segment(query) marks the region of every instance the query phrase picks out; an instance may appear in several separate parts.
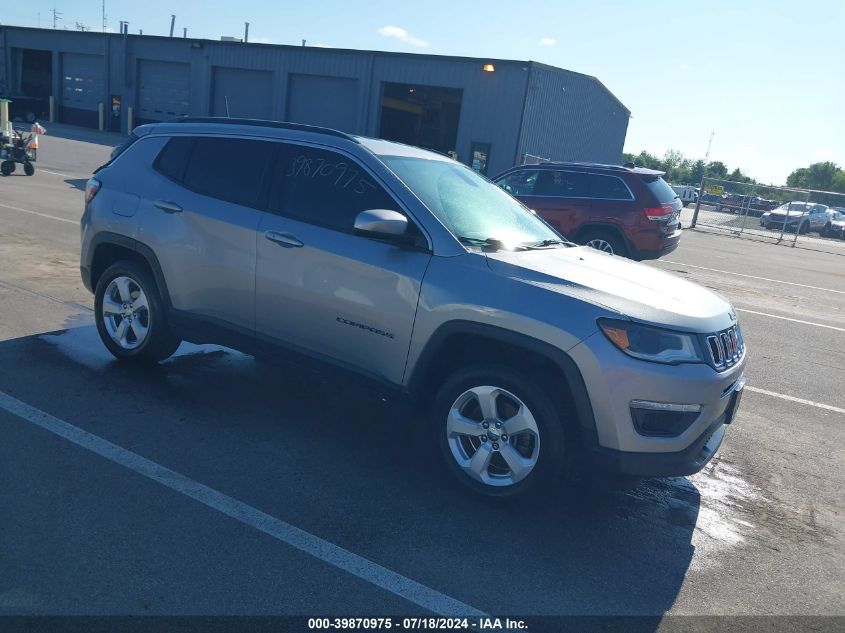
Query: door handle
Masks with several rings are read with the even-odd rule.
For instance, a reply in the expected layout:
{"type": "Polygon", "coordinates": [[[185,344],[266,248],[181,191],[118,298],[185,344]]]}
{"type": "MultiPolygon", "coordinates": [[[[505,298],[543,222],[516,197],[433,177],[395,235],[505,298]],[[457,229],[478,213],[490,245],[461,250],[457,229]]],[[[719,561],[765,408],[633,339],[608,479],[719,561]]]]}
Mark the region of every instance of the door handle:
{"type": "Polygon", "coordinates": [[[286,248],[298,248],[304,246],[304,243],[291,234],[290,233],[286,233],[274,231],[267,231],[265,234],[265,238],[278,244],[286,248]]]}
{"type": "Polygon", "coordinates": [[[177,213],[183,210],[181,206],[173,202],[164,200],[157,200],[152,204],[156,207],[168,213],[177,213]]]}

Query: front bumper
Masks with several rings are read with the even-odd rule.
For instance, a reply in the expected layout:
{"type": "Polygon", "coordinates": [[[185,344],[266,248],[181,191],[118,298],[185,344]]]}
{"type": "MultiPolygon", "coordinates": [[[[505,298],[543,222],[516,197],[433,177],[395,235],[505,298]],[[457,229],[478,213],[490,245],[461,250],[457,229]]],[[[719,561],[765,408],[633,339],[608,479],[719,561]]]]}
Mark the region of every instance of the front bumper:
{"type": "Polygon", "coordinates": [[[595,433],[582,433],[582,452],[588,466],[611,472],[640,477],[683,476],[698,472],[713,457],[725,436],[726,426],[732,421],[744,387],[743,373],[747,351],[741,360],[725,371],[719,372],[704,364],[663,365],[630,358],[612,345],[602,334],[597,333],[568,352],[581,371],[588,391],[595,422],[595,433]],[[699,415],[676,435],[646,435],[638,431],[631,409],[632,402],[639,400],[700,406],[699,415]]]}
{"type": "MultiPolygon", "coordinates": [[[[687,448],[680,451],[668,453],[644,453],[620,451],[593,446],[590,461],[593,466],[605,471],[636,477],[658,477],[685,476],[697,473],[713,458],[721,445],[726,433],[727,425],[733,421],[737,407],[735,406],[719,415],[687,448]]],[[[744,385],[744,379],[737,390],[741,392],[744,385]]]]}

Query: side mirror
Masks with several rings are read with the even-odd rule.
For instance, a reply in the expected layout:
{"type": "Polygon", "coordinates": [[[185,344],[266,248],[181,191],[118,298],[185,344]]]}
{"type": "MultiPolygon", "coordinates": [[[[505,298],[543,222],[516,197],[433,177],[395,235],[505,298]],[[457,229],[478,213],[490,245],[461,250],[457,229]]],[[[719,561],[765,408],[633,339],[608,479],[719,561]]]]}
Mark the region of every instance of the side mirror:
{"type": "Polygon", "coordinates": [[[356,233],[376,238],[387,239],[394,241],[402,241],[406,236],[409,221],[405,215],[397,211],[382,209],[364,210],[356,216],[354,223],[354,229],[356,233]]]}

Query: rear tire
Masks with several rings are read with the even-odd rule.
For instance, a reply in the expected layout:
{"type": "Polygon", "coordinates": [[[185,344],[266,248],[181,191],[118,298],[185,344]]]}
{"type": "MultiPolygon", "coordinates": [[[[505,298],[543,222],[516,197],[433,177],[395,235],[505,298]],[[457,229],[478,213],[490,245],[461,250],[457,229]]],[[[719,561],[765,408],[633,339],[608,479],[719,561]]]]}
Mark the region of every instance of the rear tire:
{"type": "Polygon", "coordinates": [[[8,161],[3,161],[0,165],[0,172],[4,176],[8,176],[15,171],[15,165],[13,161],[6,160],[8,161]]]}
{"type": "Polygon", "coordinates": [[[163,303],[155,281],[147,269],[137,262],[124,260],[114,263],[102,275],[98,281],[95,294],[95,319],[98,332],[107,349],[119,360],[143,364],[157,363],[171,356],[182,342],[168,327],[163,303]]]}
{"type": "Polygon", "coordinates": [[[627,246],[624,241],[619,235],[612,231],[599,229],[590,229],[579,235],[576,241],[580,244],[591,247],[606,253],[627,257],[628,253],[627,246]]]}
{"type": "Polygon", "coordinates": [[[563,481],[566,452],[566,439],[559,410],[544,390],[524,374],[502,366],[478,365],[459,370],[450,376],[437,392],[432,410],[432,426],[440,452],[448,470],[459,483],[475,493],[490,497],[512,497],[532,494],[546,488],[550,483],[563,481]]]}

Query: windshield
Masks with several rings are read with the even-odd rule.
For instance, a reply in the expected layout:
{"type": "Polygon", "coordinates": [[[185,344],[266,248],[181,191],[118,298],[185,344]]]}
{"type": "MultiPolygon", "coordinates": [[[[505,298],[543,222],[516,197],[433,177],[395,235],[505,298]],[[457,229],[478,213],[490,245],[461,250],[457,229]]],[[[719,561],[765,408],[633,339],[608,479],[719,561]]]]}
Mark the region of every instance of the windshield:
{"type": "Polygon", "coordinates": [[[528,209],[497,186],[465,166],[451,162],[414,157],[396,156],[382,156],[382,160],[417,196],[458,239],[483,241],[488,240],[501,242],[505,247],[559,240],[560,236],[528,209]]]}

